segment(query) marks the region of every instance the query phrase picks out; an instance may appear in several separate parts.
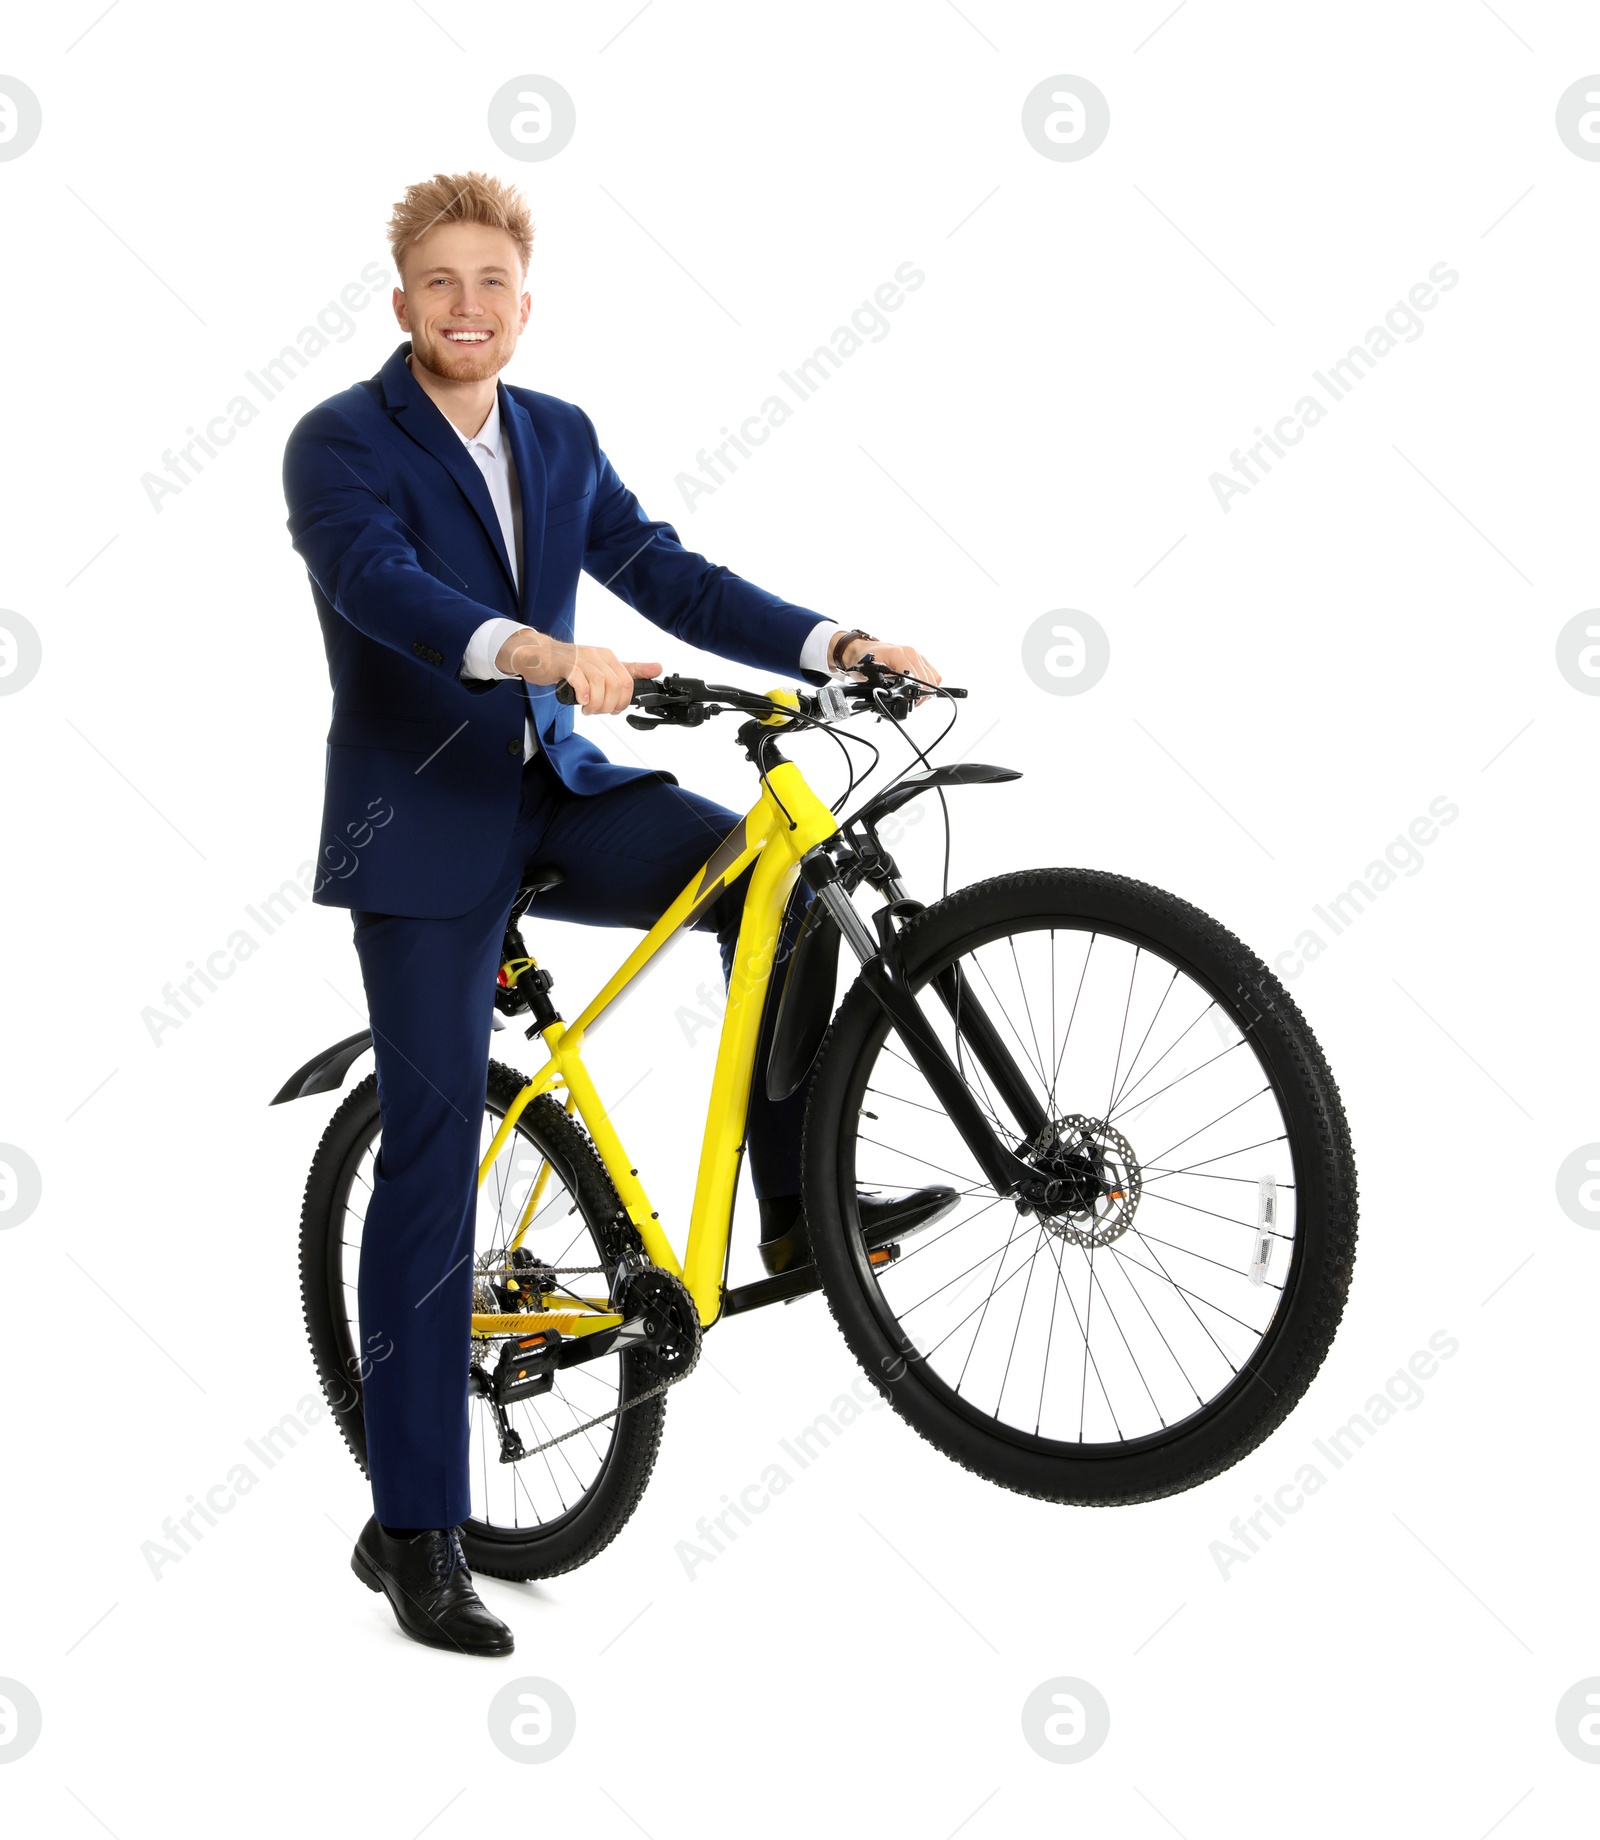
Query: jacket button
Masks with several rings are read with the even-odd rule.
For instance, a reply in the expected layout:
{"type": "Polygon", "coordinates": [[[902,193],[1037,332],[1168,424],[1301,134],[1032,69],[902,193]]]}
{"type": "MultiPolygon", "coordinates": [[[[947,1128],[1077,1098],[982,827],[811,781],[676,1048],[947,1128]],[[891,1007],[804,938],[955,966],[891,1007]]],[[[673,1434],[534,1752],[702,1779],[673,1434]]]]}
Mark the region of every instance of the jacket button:
{"type": "Polygon", "coordinates": [[[523,751],[524,744],[522,739],[518,738],[507,742],[506,751],[509,756],[520,757],[523,751]]]}

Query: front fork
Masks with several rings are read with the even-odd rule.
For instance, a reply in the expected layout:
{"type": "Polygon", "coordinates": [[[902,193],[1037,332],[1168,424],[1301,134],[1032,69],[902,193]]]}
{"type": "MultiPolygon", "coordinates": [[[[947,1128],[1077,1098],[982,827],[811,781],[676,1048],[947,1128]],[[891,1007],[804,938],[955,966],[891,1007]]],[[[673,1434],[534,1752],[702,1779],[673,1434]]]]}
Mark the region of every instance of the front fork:
{"type": "MultiPolygon", "coordinates": [[[[855,907],[826,844],[804,857],[800,871],[861,963],[860,979],[882,1008],[996,1194],[1049,1206],[1059,1184],[1020,1158],[1002,1142],[969,1085],[928,1022],[908,984],[894,919],[919,910],[921,905],[907,899],[888,859],[880,854],[881,871],[872,878],[888,901],[873,917],[876,930],[870,929],[855,907]]],[[[964,1044],[1013,1118],[1023,1143],[1043,1146],[1052,1120],[956,963],[934,977],[933,984],[956,1029],[958,1044],[964,1044]]]]}

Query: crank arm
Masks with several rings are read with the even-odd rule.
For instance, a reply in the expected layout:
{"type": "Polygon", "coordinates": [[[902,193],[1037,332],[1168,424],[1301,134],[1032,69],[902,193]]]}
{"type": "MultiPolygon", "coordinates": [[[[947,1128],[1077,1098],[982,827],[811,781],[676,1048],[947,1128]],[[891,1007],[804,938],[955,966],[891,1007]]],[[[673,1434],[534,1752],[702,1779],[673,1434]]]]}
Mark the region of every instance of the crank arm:
{"type": "MultiPolygon", "coordinates": [[[[594,1360],[631,1343],[647,1339],[641,1318],[588,1335],[576,1337],[557,1336],[549,1359],[544,1364],[549,1374],[540,1392],[547,1392],[555,1373],[594,1360]]],[[[499,1463],[516,1464],[532,1454],[519,1432],[510,1422],[506,1406],[519,1395],[503,1399],[495,1377],[476,1359],[469,1369],[469,1390],[483,1399],[494,1418],[499,1444],[499,1463]]]]}
{"type": "Polygon", "coordinates": [[[499,1461],[503,1464],[516,1463],[527,1454],[519,1433],[509,1422],[504,1404],[496,1395],[495,1387],[487,1372],[478,1361],[473,1361],[469,1371],[469,1390],[477,1394],[485,1400],[495,1420],[500,1446],[499,1461]]]}

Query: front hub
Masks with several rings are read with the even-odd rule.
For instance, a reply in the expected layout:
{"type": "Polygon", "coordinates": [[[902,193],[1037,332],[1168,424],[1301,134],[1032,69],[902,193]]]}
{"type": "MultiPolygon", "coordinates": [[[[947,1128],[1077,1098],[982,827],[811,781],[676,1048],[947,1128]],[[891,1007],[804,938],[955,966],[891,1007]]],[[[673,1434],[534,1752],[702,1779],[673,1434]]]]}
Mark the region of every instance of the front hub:
{"type": "Polygon", "coordinates": [[[1038,1174],[1026,1201],[1043,1225],[1066,1242],[1088,1248],[1110,1245],[1129,1228],[1142,1192],[1142,1172],[1128,1139],[1106,1122],[1074,1113],[1046,1125],[1024,1158],[1038,1174]]]}

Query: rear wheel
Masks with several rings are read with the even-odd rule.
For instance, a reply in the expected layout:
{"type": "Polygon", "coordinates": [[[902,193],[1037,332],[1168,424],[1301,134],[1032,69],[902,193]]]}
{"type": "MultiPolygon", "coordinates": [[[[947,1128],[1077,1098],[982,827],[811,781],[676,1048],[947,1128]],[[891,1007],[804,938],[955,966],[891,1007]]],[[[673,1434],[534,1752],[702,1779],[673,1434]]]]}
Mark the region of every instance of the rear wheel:
{"type": "Polygon", "coordinates": [[[817,1265],[834,1315],[857,1357],[897,1412],[946,1454],[1001,1485],[1055,1501],[1112,1504],[1154,1499],[1197,1484],[1237,1462],[1285,1418],[1323,1361],[1340,1319],[1355,1257],[1357,1180],[1342,1105],[1318,1044],[1280,983],[1230,932],[1187,903],[1125,877],[1065,869],[1022,872],[972,886],[914,916],[899,937],[918,1002],[1006,1146],[1058,1183],[1059,1199],[1033,1212],[997,1195],[869,992],[857,985],[839,1009],[810,1090],[805,1131],[805,1205],[817,1265]],[[933,987],[957,966],[1037,1098],[1044,1125],[1025,1136],[933,987]],[[933,1184],[957,1186],[957,1207],[886,1253],[862,1243],[857,1191],[933,1184]]]}
{"type": "MultiPolygon", "coordinates": [[[[581,1565],[608,1545],[635,1509],[652,1471],[664,1424],[665,1397],[627,1403],[654,1383],[635,1354],[618,1354],[559,1371],[549,1393],[509,1404],[507,1417],[533,1455],[502,1465],[498,1427],[486,1398],[470,1396],[472,1517],[462,1527],[463,1546],[474,1569],[513,1579],[543,1578],[581,1565]],[[589,1423],[621,1405],[628,1408],[599,1424],[589,1423]]],[[[489,1313],[510,1306],[490,1289],[507,1270],[509,1250],[536,1187],[532,1218],[520,1245],[541,1264],[564,1274],[556,1282],[583,1295],[604,1295],[615,1267],[617,1221],[623,1210],[588,1137],[547,1094],[527,1106],[478,1195],[476,1308],[489,1313]]],[[[375,1075],[354,1088],[327,1128],[308,1178],[301,1228],[301,1274],[305,1318],[318,1374],[348,1446],[366,1471],[361,1379],[382,1352],[363,1343],[358,1317],[357,1280],[364,1222],[381,1135],[375,1075]]],[[[525,1081],[513,1069],[491,1062],[479,1153],[484,1152],[525,1081]]],[[[473,1362],[492,1374],[500,1340],[474,1341],[473,1362]]]]}

